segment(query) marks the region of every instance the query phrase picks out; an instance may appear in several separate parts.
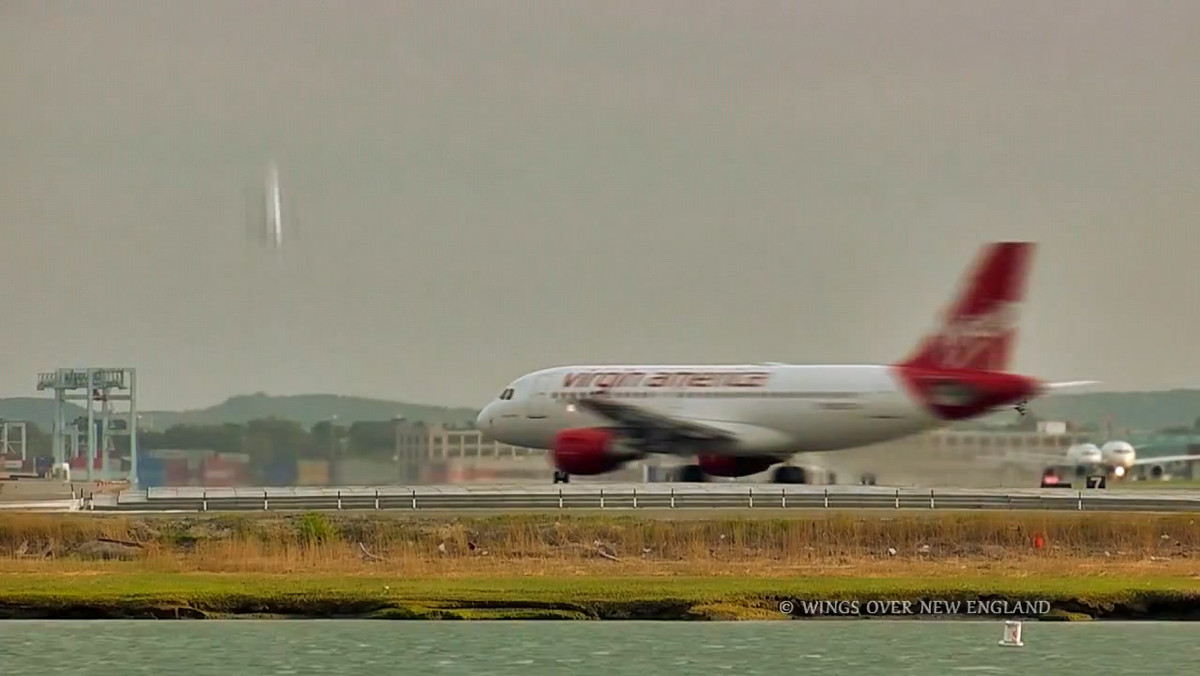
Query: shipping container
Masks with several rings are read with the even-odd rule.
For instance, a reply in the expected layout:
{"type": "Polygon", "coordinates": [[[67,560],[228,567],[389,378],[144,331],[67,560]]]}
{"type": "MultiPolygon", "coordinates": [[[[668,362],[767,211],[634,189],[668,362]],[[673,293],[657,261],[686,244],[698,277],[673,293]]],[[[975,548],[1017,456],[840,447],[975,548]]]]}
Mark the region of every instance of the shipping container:
{"type": "MultiPolygon", "coordinates": [[[[72,470],[81,470],[86,471],[87,467],[87,460],[86,456],[81,455],[71,458],[69,461],[69,465],[72,470]]],[[[93,469],[98,470],[102,468],[102,458],[98,455],[93,460],[93,469]]]]}
{"type": "Polygon", "coordinates": [[[220,454],[206,459],[202,462],[201,469],[202,484],[205,486],[226,487],[243,486],[248,484],[248,468],[247,463],[220,454]]]}
{"type": "Polygon", "coordinates": [[[191,475],[188,461],[184,458],[170,458],[162,460],[164,467],[164,486],[178,487],[189,486],[191,479],[191,475]]]}
{"type": "Polygon", "coordinates": [[[441,484],[447,482],[449,474],[445,461],[432,461],[422,466],[420,479],[419,483],[428,484],[441,484]]]}
{"type": "Polygon", "coordinates": [[[305,486],[319,486],[328,485],[330,476],[329,469],[329,461],[323,460],[301,460],[297,461],[297,480],[295,484],[305,486]]]}
{"type": "Polygon", "coordinates": [[[333,463],[330,472],[331,485],[351,486],[391,485],[415,482],[417,473],[413,471],[413,478],[408,481],[401,478],[402,467],[395,462],[360,458],[342,458],[333,463]]]}
{"type": "Polygon", "coordinates": [[[250,466],[249,462],[239,463],[234,465],[234,476],[233,480],[235,486],[249,486],[253,484],[251,477],[250,466]]]}
{"type": "Polygon", "coordinates": [[[166,468],[165,461],[159,458],[139,458],[138,467],[138,484],[145,487],[157,487],[166,485],[166,468]]]}
{"type": "Polygon", "coordinates": [[[224,462],[218,458],[214,457],[205,459],[200,463],[200,474],[202,481],[202,485],[208,487],[227,487],[232,485],[232,474],[233,466],[229,463],[224,462]]]}
{"type": "Polygon", "coordinates": [[[140,456],[148,456],[160,458],[164,460],[177,459],[191,459],[195,458],[202,459],[216,454],[214,451],[208,450],[168,449],[153,449],[151,450],[138,451],[140,456]]]}
{"type": "Polygon", "coordinates": [[[270,464],[266,466],[263,476],[263,484],[270,486],[291,486],[296,485],[297,477],[297,466],[295,458],[277,457],[270,464]]]}

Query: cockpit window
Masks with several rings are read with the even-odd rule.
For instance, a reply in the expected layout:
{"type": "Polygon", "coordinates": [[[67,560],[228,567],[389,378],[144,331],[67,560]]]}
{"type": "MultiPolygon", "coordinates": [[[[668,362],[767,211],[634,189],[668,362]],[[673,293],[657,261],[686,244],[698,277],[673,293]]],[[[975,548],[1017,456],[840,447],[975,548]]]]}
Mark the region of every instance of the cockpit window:
{"type": "Polygon", "coordinates": [[[501,400],[510,400],[514,393],[514,388],[507,388],[497,397],[501,400]]]}

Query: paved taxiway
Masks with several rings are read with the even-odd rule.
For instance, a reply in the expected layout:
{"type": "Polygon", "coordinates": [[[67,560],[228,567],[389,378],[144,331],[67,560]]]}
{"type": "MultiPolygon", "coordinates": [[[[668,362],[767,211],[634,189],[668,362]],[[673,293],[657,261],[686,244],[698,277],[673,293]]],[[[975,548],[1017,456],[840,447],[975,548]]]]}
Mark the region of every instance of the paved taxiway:
{"type": "Polygon", "coordinates": [[[702,484],[637,483],[633,484],[452,485],[440,486],[378,487],[154,488],[122,492],[119,496],[97,496],[93,506],[84,501],[83,509],[155,512],[322,510],[371,510],[516,512],[566,509],[585,510],[706,510],[787,509],[1030,510],[1156,512],[1200,512],[1200,491],[1173,490],[1160,492],[1107,490],[907,488],[716,483],[702,484]]]}

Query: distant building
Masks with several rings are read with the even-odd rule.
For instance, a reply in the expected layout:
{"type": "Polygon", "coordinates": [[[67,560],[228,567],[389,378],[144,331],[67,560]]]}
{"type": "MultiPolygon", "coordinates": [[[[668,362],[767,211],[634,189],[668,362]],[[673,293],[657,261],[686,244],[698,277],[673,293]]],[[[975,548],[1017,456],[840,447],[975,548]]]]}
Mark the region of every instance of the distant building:
{"type": "Polygon", "coordinates": [[[1068,433],[1068,423],[1061,421],[1039,421],[1037,424],[1037,430],[1039,434],[1054,435],[1060,435],[1068,433]]]}
{"type": "Polygon", "coordinates": [[[552,470],[547,463],[545,451],[499,443],[484,437],[480,431],[468,426],[432,425],[395,418],[395,458],[398,468],[398,480],[402,483],[427,483],[441,475],[454,474],[456,468],[481,464],[492,467],[503,466],[501,461],[522,461],[517,464],[550,477],[552,470]]]}

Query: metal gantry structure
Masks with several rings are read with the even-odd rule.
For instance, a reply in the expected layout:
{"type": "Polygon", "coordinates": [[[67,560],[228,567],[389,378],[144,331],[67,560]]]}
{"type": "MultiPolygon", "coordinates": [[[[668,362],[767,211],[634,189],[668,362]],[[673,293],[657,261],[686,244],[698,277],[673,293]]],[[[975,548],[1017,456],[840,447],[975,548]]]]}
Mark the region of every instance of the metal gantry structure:
{"type": "Polygon", "coordinates": [[[0,420],[0,456],[7,458],[20,457],[21,461],[25,461],[28,456],[28,448],[27,425],[25,421],[18,421],[0,420]]]}
{"type": "Polygon", "coordinates": [[[137,435],[137,394],[136,369],[129,367],[89,367],[85,368],[63,368],[39,374],[37,387],[38,391],[53,390],[55,394],[54,420],[52,430],[52,450],[55,466],[58,467],[75,457],[86,454],[86,479],[91,482],[97,478],[112,479],[115,473],[109,466],[110,456],[115,448],[115,437],[128,437],[130,454],[129,483],[134,486],[137,482],[138,458],[137,435]],[[85,414],[68,421],[68,402],[84,402],[85,414]],[[95,460],[98,454],[101,460],[99,477],[95,477],[95,460]],[[86,446],[80,447],[81,436],[86,439],[86,446]],[[113,403],[124,404],[119,411],[113,403]]]}

